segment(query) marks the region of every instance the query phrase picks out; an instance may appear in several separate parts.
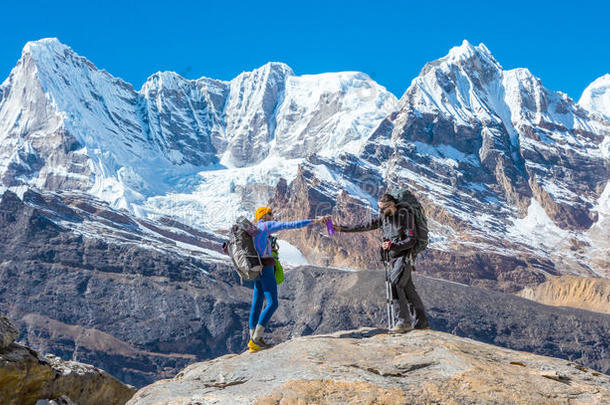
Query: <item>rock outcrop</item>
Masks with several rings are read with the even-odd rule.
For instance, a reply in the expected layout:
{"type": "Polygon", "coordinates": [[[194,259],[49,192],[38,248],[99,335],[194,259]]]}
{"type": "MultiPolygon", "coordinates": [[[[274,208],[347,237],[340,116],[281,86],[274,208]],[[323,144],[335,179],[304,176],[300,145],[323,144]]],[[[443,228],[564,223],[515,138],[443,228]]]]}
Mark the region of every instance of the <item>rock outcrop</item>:
{"type": "Polygon", "coordinates": [[[0,403],[4,405],[27,405],[37,403],[38,400],[58,400],[62,403],[75,403],[82,405],[116,404],[121,405],[131,398],[135,391],[133,387],[125,385],[104,371],[93,366],[73,361],[65,361],[54,355],[43,356],[30,348],[14,342],[17,335],[17,330],[6,317],[1,317],[0,322],[0,336],[2,343],[0,347],[0,403]]]}
{"type": "MultiPolygon", "coordinates": [[[[576,309],[547,306],[513,295],[422,276],[416,273],[414,277],[414,284],[425,305],[431,328],[495,345],[574,361],[607,374],[610,373],[610,358],[606,355],[610,349],[608,338],[610,327],[610,315],[576,309]]],[[[274,318],[274,328],[269,337],[271,341],[283,341],[295,336],[335,332],[344,329],[354,329],[369,325],[380,327],[386,326],[386,316],[384,310],[384,271],[374,270],[356,272],[317,267],[302,267],[288,272],[286,282],[280,290],[280,307],[274,318]]]]}
{"type": "Polygon", "coordinates": [[[0,350],[4,349],[13,343],[17,338],[19,334],[17,329],[13,323],[6,317],[2,316],[0,319],[0,350]]]}
{"type": "Polygon", "coordinates": [[[518,293],[519,296],[542,303],[546,305],[574,307],[602,313],[610,314],[610,280],[601,278],[588,278],[573,276],[562,276],[550,278],[545,282],[533,288],[526,288],[518,293]]]}
{"type": "Polygon", "coordinates": [[[503,404],[604,404],[610,402],[610,377],[572,362],[509,350],[435,331],[415,331],[402,335],[387,335],[371,328],[324,335],[297,338],[256,354],[227,355],[207,362],[191,365],[171,380],[163,380],[142,389],[129,401],[130,405],[195,403],[276,405],[285,404],[503,404]]]}

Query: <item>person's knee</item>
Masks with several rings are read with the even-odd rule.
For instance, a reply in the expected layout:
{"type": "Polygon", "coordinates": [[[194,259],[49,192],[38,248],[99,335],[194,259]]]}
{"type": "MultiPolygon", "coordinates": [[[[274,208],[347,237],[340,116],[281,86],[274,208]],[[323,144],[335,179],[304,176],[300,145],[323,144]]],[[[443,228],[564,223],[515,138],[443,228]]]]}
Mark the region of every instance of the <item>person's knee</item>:
{"type": "Polygon", "coordinates": [[[275,297],[268,301],[268,309],[272,311],[274,311],[278,308],[279,304],[277,297],[275,297]]]}
{"type": "Polygon", "coordinates": [[[268,306],[271,305],[277,307],[278,303],[278,296],[277,291],[266,291],[264,295],[266,301],[268,306]]]}

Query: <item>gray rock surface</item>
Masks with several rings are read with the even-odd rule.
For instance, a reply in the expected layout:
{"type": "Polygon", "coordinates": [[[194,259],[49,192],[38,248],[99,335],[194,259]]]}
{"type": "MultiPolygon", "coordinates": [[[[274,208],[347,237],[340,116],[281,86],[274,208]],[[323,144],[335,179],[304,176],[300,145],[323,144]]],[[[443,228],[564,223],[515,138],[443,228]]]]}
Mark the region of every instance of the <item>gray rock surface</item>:
{"type": "Polygon", "coordinates": [[[15,325],[8,318],[4,316],[0,316],[0,350],[5,348],[12,344],[19,336],[19,332],[15,325]]]}
{"type": "Polygon", "coordinates": [[[568,361],[509,350],[435,331],[415,331],[402,335],[386,335],[373,330],[357,330],[332,334],[297,338],[261,352],[225,356],[206,362],[191,365],[171,380],[163,380],[142,389],[129,401],[129,405],[194,403],[209,404],[412,404],[446,403],[457,404],[602,404],[610,401],[610,377],[568,361]]]}

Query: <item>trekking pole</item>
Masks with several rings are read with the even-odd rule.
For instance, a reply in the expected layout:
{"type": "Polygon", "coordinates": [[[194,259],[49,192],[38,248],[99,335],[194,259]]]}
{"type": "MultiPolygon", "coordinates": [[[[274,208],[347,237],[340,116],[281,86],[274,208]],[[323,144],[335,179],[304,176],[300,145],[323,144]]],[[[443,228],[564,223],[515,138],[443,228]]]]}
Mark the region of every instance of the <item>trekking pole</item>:
{"type": "Polygon", "coordinates": [[[388,324],[388,330],[390,330],[395,326],[394,315],[394,310],[392,305],[393,297],[392,287],[390,279],[389,268],[388,270],[389,264],[384,251],[382,254],[385,272],[386,301],[386,309],[388,324]]]}

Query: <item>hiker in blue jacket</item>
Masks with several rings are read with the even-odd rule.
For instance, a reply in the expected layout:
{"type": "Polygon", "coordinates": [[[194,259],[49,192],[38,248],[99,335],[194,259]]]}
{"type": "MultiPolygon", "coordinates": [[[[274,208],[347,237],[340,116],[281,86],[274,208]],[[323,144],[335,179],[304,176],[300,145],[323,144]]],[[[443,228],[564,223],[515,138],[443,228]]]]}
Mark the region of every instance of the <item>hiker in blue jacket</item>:
{"type": "Polygon", "coordinates": [[[260,276],[254,280],[254,285],[252,303],[249,319],[250,338],[248,346],[250,352],[256,352],[269,346],[263,339],[264,329],[278,306],[277,287],[274,271],[275,260],[272,254],[272,248],[269,238],[271,234],[281,230],[294,229],[305,227],[313,223],[324,223],[328,220],[328,216],[318,218],[314,220],[310,219],[286,222],[274,221],[271,207],[259,207],[255,214],[256,225],[260,231],[254,237],[254,243],[264,265],[260,276]],[[264,299],[268,303],[262,308],[264,299]]]}

